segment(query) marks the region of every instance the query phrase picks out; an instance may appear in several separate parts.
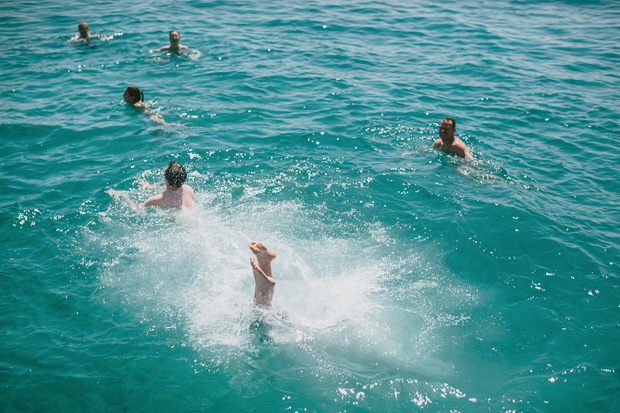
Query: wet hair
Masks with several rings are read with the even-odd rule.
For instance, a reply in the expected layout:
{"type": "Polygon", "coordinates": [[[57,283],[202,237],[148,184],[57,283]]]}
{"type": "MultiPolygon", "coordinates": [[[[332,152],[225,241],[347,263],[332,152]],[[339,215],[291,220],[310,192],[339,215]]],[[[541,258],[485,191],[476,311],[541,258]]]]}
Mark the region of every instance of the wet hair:
{"type": "Polygon", "coordinates": [[[176,189],[181,188],[187,178],[187,174],[185,168],[181,165],[174,161],[171,161],[165,171],[164,175],[166,180],[171,188],[176,189]]]}
{"type": "Polygon", "coordinates": [[[129,86],[125,90],[130,97],[136,102],[133,103],[141,102],[139,101],[144,101],[144,95],[137,86],[129,86]]]}
{"type": "Polygon", "coordinates": [[[78,30],[83,27],[84,27],[88,30],[89,28],[87,23],[83,21],[78,24],[78,30]]]}
{"type": "Polygon", "coordinates": [[[451,117],[447,117],[447,116],[442,120],[451,122],[453,129],[457,128],[456,127],[456,121],[451,117]]]}

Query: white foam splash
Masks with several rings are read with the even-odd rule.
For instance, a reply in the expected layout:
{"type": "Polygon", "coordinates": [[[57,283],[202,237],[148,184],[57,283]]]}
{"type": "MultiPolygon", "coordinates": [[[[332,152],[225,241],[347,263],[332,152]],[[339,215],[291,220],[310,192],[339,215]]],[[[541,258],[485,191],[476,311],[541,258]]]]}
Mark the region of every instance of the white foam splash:
{"type": "MultiPolygon", "coordinates": [[[[394,240],[387,229],[378,224],[369,225],[354,238],[344,230],[341,237],[300,202],[271,203],[247,200],[226,210],[213,204],[182,213],[156,210],[132,210],[118,203],[102,214],[98,231],[88,230],[94,245],[102,250],[101,282],[121,305],[130,306],[153,325],[180,324],[188,343],[211,362],[225,364],[238,354],[255,351],[267,343],[289,346],[299,353],[307,353],[321,365],[346,364],[350,370],[372,363],[400,368],[425,369],[427,374],[445,376],[450,369],[437,360],[428,361],[440,344],[432,331],[443,324],[448,325],[463,315],[448,315],[442,323],[437,305],[424,297],[429,292],[442,297],[442,312],[450,299],[458,306],[471,299],[469,293],[460,295],[458,287],[443,288],[441,278],[429,276],[428,262],[413,252],[394,254],[394,240]],[[279,253],[272,267],[277,281],[273,310],[269,312],[257,311],[252,304],[254,283],[249,264],[250,251],[246,245],[253,240],[261,241],[279,253]]],[[[213,198],[198,198],[204,206],[213,198]]]]}

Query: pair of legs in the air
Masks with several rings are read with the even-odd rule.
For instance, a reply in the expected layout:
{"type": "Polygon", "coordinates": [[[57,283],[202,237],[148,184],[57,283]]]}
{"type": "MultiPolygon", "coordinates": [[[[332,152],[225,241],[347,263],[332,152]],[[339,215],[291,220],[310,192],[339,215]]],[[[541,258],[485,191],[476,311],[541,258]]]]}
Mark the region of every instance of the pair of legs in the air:
{"type": "Polygon", "coordinates": [[[276,258],[276,253],[272,250],[269,249],[260,242],[250,242],[249,247],[251,251],[256,255],[256,261],[254,258],[250,258],[252,268],[255,281],[255,289],[254,300],[256,305],[261,306],[270,307],[276,282],[273,278],[271,268],[271,261],[276,258]]]}

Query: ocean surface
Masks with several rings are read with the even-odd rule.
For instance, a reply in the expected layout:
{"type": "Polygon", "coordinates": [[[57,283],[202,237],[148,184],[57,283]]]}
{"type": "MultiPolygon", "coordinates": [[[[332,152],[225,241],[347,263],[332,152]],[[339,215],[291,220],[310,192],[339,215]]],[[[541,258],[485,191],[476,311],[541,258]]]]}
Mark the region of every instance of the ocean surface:
{"type": "Polygon", "coordinates": [[[620,28],[619,1],[522,0],[434,1],[100,1],[4,1],[0,5],[2,64],[0,68],[0,281],[0,411],[145,411],[360,412],[432,411],[619,412],[620,406],[620,28]],[[184,165],[197,197],[195,208],[182,212],[132,208],[104,191],[125,190],[138,203],[158,192],[140,187],[139,180],[163,185],[163,170],[172,159],[184,165]],[[248,241],[261,241],[279,253],[272,266],[277,283],[272,311],[254,309],[248,241]],[[456,118],[456,133],[474,153],[470,162],[430,149],[444,115],[456,118]],[[122,101],[123,90],[135,84],[167,124],[160,126],[122,101]],[[154,50],[166,43],[173,28],[191,50],[176,56],[154,50]],[[98,37],[87,43],[70,41],[82,19],[98,37]]]}

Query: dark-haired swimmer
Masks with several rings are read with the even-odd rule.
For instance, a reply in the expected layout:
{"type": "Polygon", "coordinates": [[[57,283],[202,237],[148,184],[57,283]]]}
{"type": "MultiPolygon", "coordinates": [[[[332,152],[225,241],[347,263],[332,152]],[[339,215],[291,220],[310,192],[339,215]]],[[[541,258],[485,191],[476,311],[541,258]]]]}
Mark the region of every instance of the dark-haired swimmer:
{"type": "Polygon", "coordinates": [[[163,46],[158,49],[160,51],[174,52],[178,52],[182,50],[188,49],[188,46],[182,45],[179,43],[180,39],[180,35],[178,31],[174,30],[172,31],[171,31],[169,35],[170,45],[168,46],[163,46]]]}
{"type": "Polygon", "coordinates": [[[148,199],[142,204],[137,204],[131,201],[127,192],[122,191],[118,191],[111,189],[106,192],[111,196],[123,197],[132,207],[139,208],[143,207],[156,206],[164,208],[172,208],[179,209],[192,207],[195,200],[195,195],[193,189],[189,186],[184,184],[187,177],[186,169],[175,161],[171,161],[164,173],[166,188],[164,192],[148,199]]]}
{"type": "Polygon", "coordinates": [[[271,268],[271,263],[276,257],[276,253],[272,250],[269,249],[260,242],[250,242],[249,245],[250,250],[256,255],[256,261],[254,258],[250,258],[252,268],[255,281],[255,286],[254,301],[257,306],[271,307],[274,290],[276,282],[273,278],[271,268]]]}
{"type": "Polygon", "coordinates": [[[134,86],[130,86],[125,89],[123,96],[124,101],[133,106],[137,110],[147,115],[154,123],[161,124],[167,124],[156,112],[152,110],[145,104],[144,99],[144,94],[138,87],[134,86]]]}
{"type": "Polygon", "coordinates": [[[440,138],[434,141],[431,148],[438,148],[442,151],[447,153],[454,154],[466,159],[471,159],[470,152],[462,140],[454,136],[454,133],[456,129],[456,123],[454,119],[450,117],[444,117],[439,126],[439,134],[440,138]]]}
{"type": "Polygon", "coordinates": [[[144,107],[143,99],[144,95],[142,91],[136,86],[128,86],[125,90],[123,95],[125,102],[129,103],[137,107],[144,107]]]}

